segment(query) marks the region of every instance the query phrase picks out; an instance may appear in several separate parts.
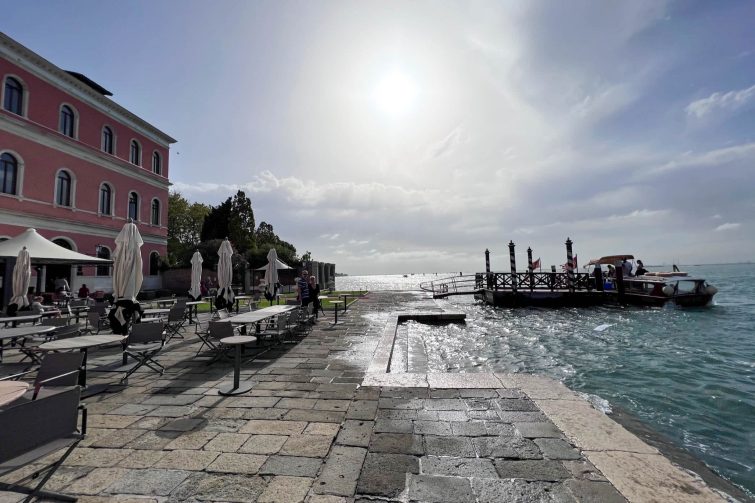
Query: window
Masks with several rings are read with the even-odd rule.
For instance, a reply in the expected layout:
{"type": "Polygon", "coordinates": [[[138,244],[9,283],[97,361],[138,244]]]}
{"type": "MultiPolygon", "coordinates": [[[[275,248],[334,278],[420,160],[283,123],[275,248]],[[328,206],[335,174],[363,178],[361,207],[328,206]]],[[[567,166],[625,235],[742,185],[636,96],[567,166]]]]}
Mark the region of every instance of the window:
{"type": "Polygon", "coordinates": [[[140,166],[141,164],[141,149],[139,143],[135,140],[131,140],[130,147],[130,161],[132,164],[140,166]]]}
{"type": "Polygon", "coordinates": [[[16,195],[16,183],[18,171],[18,163],[15,157],[8,153],[3,153],[0,157],[0,193],[11,194],[16,195]]]}
{"type": "Polygon", "coordinates": [[[73,247],[71,243],[66,239],[61,238],[57,238],[51,241],[53,242],[53,243],[64,248],[68,249],[73,251],[73,247]]]}
{"type": "Polygon", "coordinates": [[[158,199],[153,199],[151,206],[151,225],[160,225],[160,203],[158,199]]]}
{"type": "Polygon", "coordinates": [[[103,183],[100,188],[99,211],[101,215],[111,215],[112,201],[112,189],[107,183],[103,183]]]}
{"type": "Polygon", "coordinates": [[[159,254],[156,252],[151,252],[149,259],[149,275],[158,275],[159,259],[159,254]]]}
{"type": "Polygon", "coordinates": [[[129,193],[128,208],[128,217],[135,222],[138,220],[139,196],[134,192],[129,193]]]}
{"type": "Polygon", "coordinates": [[[101,147],[103,151],[109,154],[113,154],[114,151],[113,134],[112,130],[107,126],[105,126],[102,131],[102,145],[101,147]]]}
{"type": "Polygon", "coordinates": [[[7,77],[5,80],[4,93],[4,102],[3,106],[5,110],[19,115],[23,115],[23,87],[19,81],[12,77],[7,77]]]}
{"type": "Polygon", "coordinates": [[[59,129],[61,133],[72,138],[76,137],[75,136],[74,132],[75,130],[74,126],[75,124],[75,116],[72,108],[67,105],[62,105],[60,112],[60,120],[59,129]]]}
{"type": "Polygon", "coordinates": [[[154,153],[153,151],[152,162],[152,169],[153,173],[160,175],[162,170],[161,169],[161,159],[160,155],[156,150],[154,153]]]}
{"type": "MultiPolygon", "coordinates": [[[[96,255],[98,258],[107,259],[109,260],[111,257],[109,248],[105,246],[101,245],[96,245],[96,255]]],[[[98,265],[96,268],[96,276],[110,276],[110,265],[98,265]]]]}
{"type": "Polygon", "coordinates": [[[62,206],[71,206],[71,191],[72,183],[71,176],[66,170],[62,170],[57,174],[56,204],[62,206]]]}

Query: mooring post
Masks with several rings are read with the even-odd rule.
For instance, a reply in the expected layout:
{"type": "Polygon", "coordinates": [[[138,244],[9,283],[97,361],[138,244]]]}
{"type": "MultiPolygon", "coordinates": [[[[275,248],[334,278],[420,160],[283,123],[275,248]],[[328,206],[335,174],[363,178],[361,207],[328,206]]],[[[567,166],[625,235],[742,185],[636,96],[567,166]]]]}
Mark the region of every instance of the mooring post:
{"type": "Polygon", "coordinates": [[[604,284],[603,280],[602,271],[600,264],[596,264],[594,271],[595,285],[597,291],[604,292],[604,284]]]}
{"type": "Polygon", "coordinates": [[[566,243],[567,261],[566,267],[567,279],[567,286],[570,292],[574,292],[573,264],[573,260],[572,241],[567,237],[566,243]]]}
{"type": "Polygon", "coordinates": [[[487,288],[490,289],[492,288],[491,282],[490,265],[490,253],[489,249],[485,249],[485,260],[486,280],[487,288]]]}
{"type": "Polygon", "coordinates": [[[528,247],[527,251],[528,259],[528,272],[530,288],[531,292],[534,288],[534,277],[533,270],[532,251],[531,247],[528,247]]]}
{"type": "Polygon", "coordinates": [[[511,284],[512,292],[516,293],[517,289],[517,275],[516,271],[515,250],[515,245],[512,239],[508,245],[510,254],[510,263],[512,283],[511,284]]]}
{"type": "Polygon", "coordinates": [[[552,290],[553,292],[556,281],[556,267],[555,265],[551,265],[550,286],[551,292],[552,290]]]}

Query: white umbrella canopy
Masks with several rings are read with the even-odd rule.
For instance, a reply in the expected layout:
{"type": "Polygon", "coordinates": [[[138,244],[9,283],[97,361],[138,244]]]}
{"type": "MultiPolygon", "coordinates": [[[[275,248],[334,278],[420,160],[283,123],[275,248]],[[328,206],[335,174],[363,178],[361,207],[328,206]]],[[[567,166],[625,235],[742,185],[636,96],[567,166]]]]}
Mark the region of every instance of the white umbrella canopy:
{"type": "Polygon", "coordinates": [[[58,245],[38,234],[34,228],[29,228],[17,236],[0,243],[0,258],[6,258],[15,257],[20,249],[25,248],[28,250],[34,264],[110,264],[111,260],[96,258],[67,249],[58,245]]]}
{"type": "Polygon", "coordinates": [[[265,278],[268,285],[272,294],[276,294],[274,290],[275,286],[279,281],[278,276],[278,268],[277,266],[279,261],[277,257],[277,252],[275,248],[271,248],[267,255],[268,262],[266,266],[265,273],[265,278]]]}
{"type": "Polygon", "coordinates": [[[191,287],[189,290],[189,295],[195,299],[198,299],[201,294],[202,265],[203,259],[199,251],[195,251],[191,260],[192,267],[191,278],[191,287]]]}
{"type": "Polygon", "coordinates": [[[31,260],[30,255],[25,246],[19,251],[13,271],[12,284],[13,296],[10,300],[9,304],[16,304],[19,308],[24,307],[29,305],[27,296],[31,275],[31,260]]]}
{"type": "Polygon", "coordinates": [[[218,267],[218,280],[219,296],[222,296],[228,304],[232,304],[234,300],[234,294],[231,287],[232,281],[232,261],[233,249],[227,238],[222,243],[218,251],[219,258],[218,267]]]}
{"type": "Polygon", "coordinates": [[[116,300],[128,300],[135,302],[143,281],[142,260],[140,248],[144,242],[135,223],[130,222],[125,224],[115,240],[116,245],[113,258],[113,294],[116,300]]]}

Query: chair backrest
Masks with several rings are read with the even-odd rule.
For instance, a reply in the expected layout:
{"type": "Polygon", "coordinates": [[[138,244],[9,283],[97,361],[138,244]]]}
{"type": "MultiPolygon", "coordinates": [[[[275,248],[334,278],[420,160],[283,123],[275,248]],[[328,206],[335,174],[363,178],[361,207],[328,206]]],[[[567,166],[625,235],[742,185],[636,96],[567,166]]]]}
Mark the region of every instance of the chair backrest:
{"type": "Polygon", "coordinates": [[[289,320],[290,314],[288,313],[283,313],[279,315],[278,316],[276,321],[277,331],[281,331],[285,330],[289,320]]]}
{"type": "Polygon", "coordinates": [[[141,343],[148,343],[162,341],[164,338],[164,325],[162,321],[157,322],[141,323],[133,324],[131,331],[128,337],[128,344],[141,343]]]}
{"type": "Polygon", "coordinates": [[[218,319],[223,320],[223,319],[227,319],[231,317],[230,313],[226,309],[222,309],[217,311],[218,319]]]}
{"type": "Polygon", "coordinates": [[[296,299],[286,299],[286,304],[289,305],[296,305],[301,303],[296,299]]]}
{"type": "Polygon", "coordinates": [[[101,303],[99,304],[95,304],[95,306],[93,306],[89,312],[93,312],[97,313],[100,317],[104,317],[106,315],[107,309],[105,305],[101,303]]]}
{"type": "Polygon", "coordinates": [[[182,298],[175,301],[174,307],[179,307],[185,309],[187,304],[188,300],[184,298],[182,298]]]}
{"type": "Polygon", "coordinates": [[[211,321],[209,324],[209,336],[215,339],[221,339],[226,337],[230,337],[236,335],[232,324],[228,322],[216,321],[211,321]]]}
{"type": "Polygon", "coordinates": [[[69,302],[69,306],[72,307],[83,307],[87,305],[88,299],[84,298],[80,298],[82,299],[73,299],[69,302]]]}
{"type": "MultiPolygon", "coordinates": [[[[77,434],[78,410],[80,395],[79,386],[32,401],[22,401],[18,405],[7,408],[0,411],[0,463],[8,461],[54,441],[71,437],[77,434]]],[[[36,457],[30,457],[25,464],[36,461],[36,457]]]]}
{"type": "Polygon", "coordinates": [[[60,327],[65,326],[69,323],[67,318],[46,318],[41,321],[40,325],[45,326],[49,326],[60,327]]]}
{"type": "Polygon", "coordinates": [[[175,306],[170,309],[168,315],[168,322],[171,323],[176,322],[183,321],[185,312],[185,306],[175,306]]]}
{"type": "Polygon", "coordinates": [[[78,381],[78,373],[70,373],[81,368],[83,364],[84,353],[80,352],[68,352],[66,353],[47,353],[43,358],[35,380],[35,385],[43,381],[45,386],[75,386],[78,381]],[[63,376],[56,379],[51,379],[57,376],[63,376]]]}
{"type": "Polygon", "coordinates": [[[62,339],[74,337],[80,335],[81,331],[80,324],[71,324],[57,329],[53,332],[55,339],[62,339]]]}
{"type": "Polygon", "coordinates": [[[97,311],[91,310],[87,312],[87,318],[88,322],[91,326],[95,328],[99,328],[101,317],[100,315],[97,311]]]}

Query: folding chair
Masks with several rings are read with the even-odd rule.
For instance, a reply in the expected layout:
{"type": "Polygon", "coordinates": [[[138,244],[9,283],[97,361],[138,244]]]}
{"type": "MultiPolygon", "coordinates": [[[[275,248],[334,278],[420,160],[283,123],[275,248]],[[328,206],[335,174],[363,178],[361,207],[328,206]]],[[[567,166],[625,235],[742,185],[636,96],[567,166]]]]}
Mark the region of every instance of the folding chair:
{"type": "Polygon", "coordinates": [[[42,491],[43,486],[61,465],[86,434],[86,408],[80,404],[80,391],[78,386],[39,399],[14,405],[0,411],[0,478],[66,447],[62,456],[55,462],[25,477],[13,484],[0,483],[0,490],[30,495],[23,501],[29,501],[34,498],[67,501],[76,501],[76,498],[65,495],[42,491]],[[44,474],[34,488],[21,485],[44,474]],[[77,429],[79,409],[82,411],[81,431],[77,429]]]}
{"type": "Polygon", "coordinates": [[[227,354],[227,351],[231,348],[224,347],[220,342],[221,339],[237,335],[235,329],[231,323],[222,321],[209,321],[208,328],[207,338],[211,346],[214,353],[213,359],[207,364],[209,365],[222,358],[230,359],[227,354]]]}
{"type": "Polygon", "coordinates": [[[86,329],[89,333],[98,334],[100,331],[110,325],[108,324],[107,318],[103,318],[98,311],[90,310],[87,314],[87,324],[86,329]]]}
{"type": "Polygon", "coordinates": [[[133,325],[127,340],[127,345],[124,352],[136,360],[136,365],[129,370],[121,382],[125,383],[130,375],[143,366],[146,366],[162,375],[164,372],[164,367],[153,359],[162,350],[165,345],[165,334],[163,322],[155,322],[153,323],[139,323],[133,325]]]}
{"type": "MultiPolygon", "coordinates": [[[[84,353],[80,352],[68,352],[66,353],[47,353],[43,358],[34,381],[34,388],[17,400],[27,401],[37,399],[42,388],[55,388],[76,386],[79,378],[79,373],[83,366],[84,357],[84,353]]],[[[16,379],[34,371],[28,370],[12,376],[0,378],[0,380],[5,380],[16,379]]],[[[47,389],[43,396],[49,394],[47,389]]]]}
{"type": "Polygon", "coordinates": [[[75,337],[80,336],[82,331],[80,324],[77,323],[69,325],[63,326],[55,330],[52,334],[54,339],[63,339],[75,337]]]}
{"type": "Polygon", "coordinates": [[[263,330],[256,334],[259,340],[263,337],[268,336],[275,339],[279,343],[285,338],[285,334],[289,332],[289,327],[288,323],[289,319],[289,313],[282,313],[277,316],[274,325],[263,330]]]}
{"type": "Polygon", "coordinates": [[[168,333],[167,340],[166,342],[170,342],[173,337],[177,337],[181,339],[185,339],[181,331],[186,321],[185,312],[186,307],[185,306],[175,306],[170,309],[167,320],[166,329],[168,333]]]}

